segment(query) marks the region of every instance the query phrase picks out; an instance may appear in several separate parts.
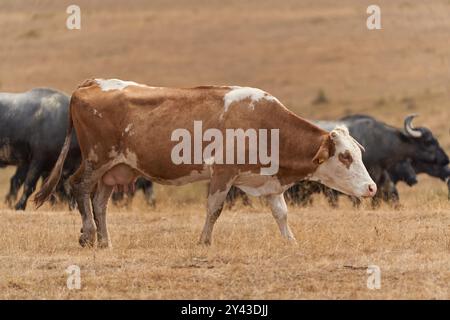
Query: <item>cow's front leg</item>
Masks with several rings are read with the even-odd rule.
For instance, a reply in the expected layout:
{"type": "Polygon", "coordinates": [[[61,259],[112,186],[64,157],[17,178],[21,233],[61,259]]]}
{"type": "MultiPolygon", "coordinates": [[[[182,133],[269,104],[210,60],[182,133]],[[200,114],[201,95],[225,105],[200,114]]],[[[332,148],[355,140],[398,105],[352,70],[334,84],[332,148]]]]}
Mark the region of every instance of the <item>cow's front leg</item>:
{"type": "Polygon", "coordinates": [[[287,212],[288,212],[286,203],[283,194],[276,195],[271,195],[265,196],[271,208],[272,214],[276,221],[280,230],[282,236],[287,239],[295,242],[295,238],[287,223],[287,212]]]}
{"type": "Polygon", "coordinates": [[[198,244],[211,245],[212,232],[214,225],[216,221],[220,215],[225,201],[232,184],[232,180],[230,179],[219,178],[218,176],[213,176],[210,184],[207,203],[207,214],[206,219],[200,239],[198,244]]]}

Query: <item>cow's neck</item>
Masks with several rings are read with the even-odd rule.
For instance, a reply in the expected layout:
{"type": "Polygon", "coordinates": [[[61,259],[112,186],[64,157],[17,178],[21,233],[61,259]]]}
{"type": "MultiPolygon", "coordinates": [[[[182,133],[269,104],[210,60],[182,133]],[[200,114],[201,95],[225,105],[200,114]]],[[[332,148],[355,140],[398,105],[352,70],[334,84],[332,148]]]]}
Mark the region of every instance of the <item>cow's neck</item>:
{"type": "Polygon", "coordinates": [[[278,175],[283,184],[290,184],[301,180],[311,174],[317,169],[317,165],[312,161],[327,134],[327,132],[322,129],[290,112],[286,112],[280,123],[280,169],[278,175]]]}

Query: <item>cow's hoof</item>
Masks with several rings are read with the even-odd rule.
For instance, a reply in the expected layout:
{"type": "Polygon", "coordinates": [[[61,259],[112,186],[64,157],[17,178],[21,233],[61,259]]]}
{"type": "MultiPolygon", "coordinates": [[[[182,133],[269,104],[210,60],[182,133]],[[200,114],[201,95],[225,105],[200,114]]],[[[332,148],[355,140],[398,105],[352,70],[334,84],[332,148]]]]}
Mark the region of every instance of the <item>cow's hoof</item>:
{"type": "Polygon", "coordinates": [[[95,243],[95,236],[91,236],[83,233],[79,238],[79,243],[81,246],[82,247],[93,247],[95,243]]]}
{"type": "Polygon", "coordinates": [[[200,239],[197,244],[200,245],[205,246],[209,246],[211,245],[211,241],[208,239],[200,239]]]}
{"type": "Polygon", "coordinates": [[[110,241],[99,241],[97,245],[99,247],[97,248],[104,249],[112,249],[112,245],[110,241]]]}

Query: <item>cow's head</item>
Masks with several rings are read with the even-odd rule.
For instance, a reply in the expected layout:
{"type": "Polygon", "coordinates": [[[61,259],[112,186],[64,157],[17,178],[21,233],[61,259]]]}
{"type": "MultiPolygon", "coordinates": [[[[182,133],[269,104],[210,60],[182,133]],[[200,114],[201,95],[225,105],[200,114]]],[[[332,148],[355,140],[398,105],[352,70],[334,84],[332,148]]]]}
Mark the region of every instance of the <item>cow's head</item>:
{"type": "Polygon", "coordinates": [[[410,115],[405,118],[404,123],[404,133],[402,133],[408,141],[413,147],[413,159],[414,161],[430,163],[442,166],[445,166],[449,164],[449,158],[446,154],[444,150],[440,147],[439,143],[432,133],[429,129],[423,127],[415,128],[412,125],[412,121],[416,115],[410,115]]]}
{"type": "Polygon", "coordinates": [[[348,129],[344,126],[340,126],[332,130],[324,140],[313,160],[318,166],[316,170],[312,175],[311,180],[317,180],[329,187],[350,195],[358,197],[371,197],[375,195],[377,187],[367,171],[363,163],[361,151],[365,149],[350,135],[348,129]]]}

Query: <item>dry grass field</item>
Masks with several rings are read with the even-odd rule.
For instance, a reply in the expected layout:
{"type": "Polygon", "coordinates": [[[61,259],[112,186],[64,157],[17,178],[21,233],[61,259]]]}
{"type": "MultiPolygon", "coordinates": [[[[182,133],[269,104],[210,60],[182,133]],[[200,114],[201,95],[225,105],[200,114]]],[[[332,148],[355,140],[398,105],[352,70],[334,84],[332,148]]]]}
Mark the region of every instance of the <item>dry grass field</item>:
{"type": "MultiPolygon", "coordinates": [[[[18,92],[41,86],[53,87],[70,93],[80,82],[89,77],[126,79],[153,85],[192,86],[204,84],[232,84],[259,87],[278,97],[285,105],[306,118],[329,119],[356,112],[368,113],[399,127],[407,113],[419,113],[416,123],[431,128],[446,150],[450,154],[450,45],[448,37],[450,28],[450,1],[387,0],[377,1],[382,11],[382,31],[369,31],[366,27],[366,8],[373,2],[356,0],[216,1],[197,0],[181,1],[145,0],[135,1],[75,1],[82,9],[82,28],[78,32],[65,29],[66,7],[74,1],[40,0],[1,0],[0,5],[0,91],[18,92]],[[313,104],[320,90],[324,92],[329,103],[313,104]]],[[[289,222],[299,244],[294,245],[283,242],[269,210],[255,198],[253,208],[239,206],[223,212],[215,228],[212,247],[207,248],[197,245],[205,214],[205,184],[197,184],[178,188],[156,186],[157,208],[146,208],[140,194],[129,208],[110,207],[109,219],[113,250],[83,249],[77,244],[81,222],[78,212],[68,212],[65,207],[52,208],[47,205],[37,211],[29,204],[27,211],[17,213],[0,204],[0,299],[81,299],[121,298],[180,299],[216,299],[231,298],[254,299],[450,299],[450,207],[444,183],[421,175],[418,187],[410,188],[400,184],[402,208],[395,210],[385,204],[376,211],[365,205],[357,211],[344,198],[339,209],[331,210],[320,196],[310,208],[290,208],[289,222]],[[74,264],[81,267],[81,290],[68,290],[66,268],[74,264]],[[381,289],[371,291],[366,286],[368,265],[378,265],[381,270],[381,289]]],[[[5,195],[13,168],[0,170],[0,196],[5,195]]]]}

